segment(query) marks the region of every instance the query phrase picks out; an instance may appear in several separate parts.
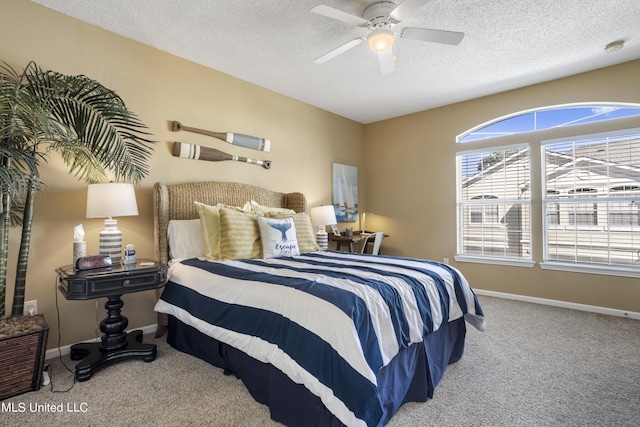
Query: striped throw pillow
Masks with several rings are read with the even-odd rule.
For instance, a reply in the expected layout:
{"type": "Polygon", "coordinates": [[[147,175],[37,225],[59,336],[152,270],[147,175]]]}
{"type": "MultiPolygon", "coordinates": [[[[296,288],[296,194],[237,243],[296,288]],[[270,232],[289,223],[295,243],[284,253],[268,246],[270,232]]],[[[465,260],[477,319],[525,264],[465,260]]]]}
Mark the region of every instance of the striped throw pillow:
{"type": "Polygon", "coordinates": [[[219,209],[219,260],[237,259],[260,258],[262,250],[261,245],[259,228],[257,222],[257,214],[250,212],[246,212],[236,208],[222,206],[219,209]]]}

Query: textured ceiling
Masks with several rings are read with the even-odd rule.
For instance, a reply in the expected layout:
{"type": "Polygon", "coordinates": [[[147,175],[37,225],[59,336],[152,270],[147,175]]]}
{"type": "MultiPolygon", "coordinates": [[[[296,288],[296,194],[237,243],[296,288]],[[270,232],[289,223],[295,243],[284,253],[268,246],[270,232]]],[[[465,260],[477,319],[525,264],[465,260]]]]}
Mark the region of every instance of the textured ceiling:
{"type": "Polygon", "coordinates": [[[640,0],[430,0],[399,27],[410,26],[464,32],[466,36],[459,45],[453,46],[399,38],[396,44],[396,70],[390,75],[381,75],[376,55],[362,44],[323,64],[314,63],[314,59],[349,41],[367,35],[369,30],[311,13],[312,7],[322,4],[359,16],[374,0],[99,0],[31,0],[55,10],[129,38],[362,123],[368,123],[550,80],[640,58],[640,0]],[[604,47],[614,40],[625,40],[625,49],[610,53],[604,53],[604,47]]]}

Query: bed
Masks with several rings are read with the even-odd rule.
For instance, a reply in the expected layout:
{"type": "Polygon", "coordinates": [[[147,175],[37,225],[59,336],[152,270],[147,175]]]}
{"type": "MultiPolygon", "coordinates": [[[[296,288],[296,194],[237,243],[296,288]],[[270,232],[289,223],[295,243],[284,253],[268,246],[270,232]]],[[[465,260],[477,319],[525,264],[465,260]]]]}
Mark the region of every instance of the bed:
{"type": "Polygon", "coordinates": [[[306,199],[302,193],[281,193],[246,184],[223,182],[202,182],[170,185],[155,183],[153,193],[156,260],[170,264],[169,279],[155,308],[158,313],[158,336],[167,331],[167,340],[172,347],[202,359],[242,380],[254,399],[270,408],[271,418],[288,426],[384,426],[403,403],[430,399],[448,364],[458,361],[463,355],[467,323],[484,331],[484,315],[476,297],[463,275],[453,267],[427,260],[318,250],[306,212],[306,199]],[[218,231],[211,233],[211,217],[203,209],[216,207],[218,231]],[[212,254],[213,242],[217,242],[217,253],[212,254]],[[251,229],[249,238],[240,230],[251,229]],[[273,235],[279,243],[269,244],[273,235]],[[203,247],[197,247],[198,233],[203,247]]]}

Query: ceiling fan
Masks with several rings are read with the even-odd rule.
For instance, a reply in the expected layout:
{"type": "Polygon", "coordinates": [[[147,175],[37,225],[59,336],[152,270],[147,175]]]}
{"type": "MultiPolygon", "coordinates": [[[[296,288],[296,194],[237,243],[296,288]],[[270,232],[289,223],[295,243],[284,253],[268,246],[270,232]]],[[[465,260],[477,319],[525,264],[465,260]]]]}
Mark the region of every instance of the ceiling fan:
{"type": "Polygon", "coordinates": [[[382,1],[374,3],[366,8],[361,17],[324,5],[315,6],[311,11],[316,14],[324,16],[361,27],[368,28],[371,32],[365,37],[355,39],[317,58],[314,62],[323,63],[357,46],[366,41],[370,48],[377,53],[382,74],[392,73],[395,69],[395,63],[394,46],[396,37],[453,45],[459,44],[464,37],[464,33],[460,32],[410,27],[404,27],[398,31],[394,30],[395,26],[426,4],[428,0],[405,0],[398,5],[390,1],[382,1]]]}

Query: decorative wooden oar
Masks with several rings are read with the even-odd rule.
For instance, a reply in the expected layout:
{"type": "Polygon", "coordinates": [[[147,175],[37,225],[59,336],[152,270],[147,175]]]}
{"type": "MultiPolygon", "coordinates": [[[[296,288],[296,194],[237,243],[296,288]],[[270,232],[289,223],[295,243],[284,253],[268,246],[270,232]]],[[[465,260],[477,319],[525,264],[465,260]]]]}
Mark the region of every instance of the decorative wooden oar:
{"type": "Polygon", "coordinates": [[[177,121],[173,121],[172,130],[175,131],[181,131],[181,130],[210,136],[216,138],[234,145],[261,151],[269,152],[271,143],[269,139],[262,138],[236,133],[229,133],[209,131],[201,129],[185,126],[177,121]]]}
{"type": "Polygon", "coordinates": [[[258,160],[232,155],[216,149],[176,141],[173,145],[172,155],[176,157],[210,161],[226,161],[226,160],[243,162],[260,165],[269,170],[271,165],[271,160],[258,160]]]}

